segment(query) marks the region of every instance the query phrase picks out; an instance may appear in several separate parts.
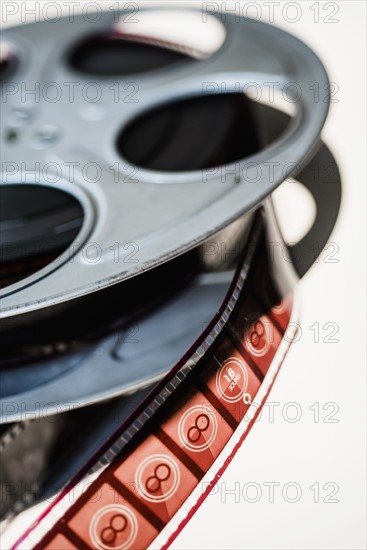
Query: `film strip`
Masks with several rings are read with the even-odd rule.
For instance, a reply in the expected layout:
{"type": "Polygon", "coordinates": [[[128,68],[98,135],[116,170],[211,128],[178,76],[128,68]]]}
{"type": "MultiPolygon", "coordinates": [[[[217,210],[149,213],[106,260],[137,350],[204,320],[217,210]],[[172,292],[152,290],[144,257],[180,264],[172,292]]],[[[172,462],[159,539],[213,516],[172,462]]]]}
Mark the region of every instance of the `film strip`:
{"type": "Polygon", "coordinates": [[[158,547],[167,548],[218,480],[249,431],[272,385],[296,330],[296,324],[291,322],[293,303],[292,294],[280,295],[272,271],[264,266],[266,241],[262,212],[257,215],[240,267],[237,271],[224,304],[201,338],[182,360],[146,399],[133,417],[118,430],[108,443],[64,490],[55,502],[21,539],[15,544],[14,548],[60,549],[117,549],[158,547]]]}

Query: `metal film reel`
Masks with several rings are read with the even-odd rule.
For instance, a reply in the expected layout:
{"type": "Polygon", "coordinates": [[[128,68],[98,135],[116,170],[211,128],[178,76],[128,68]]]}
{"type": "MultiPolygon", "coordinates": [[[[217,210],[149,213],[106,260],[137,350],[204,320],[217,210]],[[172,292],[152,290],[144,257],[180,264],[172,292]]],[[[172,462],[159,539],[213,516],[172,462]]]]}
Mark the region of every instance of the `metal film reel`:
{"type": "MultiPolygon", "coordinates": [[[[31,489],[40,480],[46,494],[52,495],[67,483],[67,491],[88,471],[96,478],[87,494],[93,497],[94,486],[102,488],[102,502],[91,511],[86,496],[71,507],[57,501],[55,509],[61,521],[26,532],[31,545],[117,546],[139,541],[143,548],[158,535],[159,544],[168,544],[185,522],[182,518],[199,498],[197,482],[223,470],[252,424],[245,416],[253,401],[264,402],[290,343],[286,335],[291,318],[294,285],[315,261],[310,242],[325,243],[334,225],[340,204],[340,176],[332,155],[318,139],[327,113],[328,102],[314,102],[313,82],[327,89],[327,76],[319,60],[306,46],[288,34],[264,24],[227,15],[209,16],[220,37],[216,52],[204,42],[194,13],[171,10],[175,17],[187,15],[201,40],[195,46],[157,27],[170,10],[141,10],[136,26],[130,24],[133,12],[107,13],[92,26],[81,15],[73,21],[28,25],[6,31],[2,43],[1,74],[4,114],[1,230],[2,235],[1,302],[2,327],[0,408],[1,422],[28,421],[3,428],[0,444],[8,465],[26,452],[36,459],[25,480],[29,496],[16,491],[2,504],[1,516],[8,517],[42,498],[31,489]],[[269,195],[289,175],[294,175],[313,194],[319,214],[308,233],[298,244],[287,248],[278,228],[269,195]],[[289,94],[279,109],[251,99],[246,92],[253,81],[263,90],[274,80],[287,88],[289,94]],[[113,486],[118,501],[132,478],[144,489],[126,506],[110,502],[104,491],[106,482],[113,486]],[[49,85],[61,91],[66,82],[73,85],[73,100],[64,92],[55,103],[42,95],[49,85]],[[40,90],[40,101],[19,102],[23,83],[40,90]],[[86,446],[70,454],[68,438],[81,427],[86,446]],[[182,500],[184,512],[169,507],[162,518],[156,506],[177,496],[182,500]],[[269,262],[267,242],[275,239],[290,255],[286,262],[277,251],[269,262]],[[82,91],[92,83],[103,93],[97,101],[86,101],[82,91]],[[64,447],[56,469],[36,467],[64,447]],[[84,166],[98,167],[101,178],[88,178],[84,166]],[[56,421],[50,430],[46,420],[30,420],[50,414],[56,421]],[[44,166],[50,167],[54,182],[41,175],[44,166]],[[92,243],[98,261],[85,256],[92,243]],[[323,178],[331,163],[336,178],[323,178]],[[96,425],[85,428],[85,418],[94,419],[96,425]],[[59,166],[70,168],[67,172],[58,177],[59,166]],[[214,414],[223,418],[220,431],[214,414]],[[88,404],[90,409],[72,410],[88,404]]],[[[8,468],[0,484],[16,484],[12,468],[8,468]]]]}
{"type": "MultiPolygon", "coordinates": [[[[284,166],[291,162],[303,166],[317,144],[328,106],[325,102],[314,102],[311,84],[318,81],[322,88],[327,86],[327,76],[319,60],[305,45],[286,33],[264,24],[228,16],[223,24],[226,35],[222,47],[208,59],[183,61],[181,53],[168,60],[169,72],[162,68],[120,76],[100,76],[98,83],[103,91],[103,103],[87,111],[77,91],[73,103],[64,93],[56,104],[45,101],[27,106],[20,115],[17,100],[5,81],[3,91],[8,96],[4,106],[5,121],[21,116],[27,120],[20,131],[24,139],[16,139],[11,131],[2,146],[4,159],[13,169],[2,175],[2,184],[23,186],[33,175],[18,169],[20,159],[27,166],[73,163],[79,168],[96,161],[102,170],[101,182],[86,182],[76,168],[73,183],[64,176],[53,186],[73,196],[83,209],[83,222],[72,243],[58,258],[56,264],[48,265],[2,290],[2,316],[11,316],[63,302],[121,281],[156,266],[201,243],[255,206],[284,179],[284,166]],[[206,99],[226,108],[226,94],[221,93],[223,87],[231,91],[237,82],[242,87],[255,80],[261,88],[275,79],[283,83],[296,82],[298,93],[291,100],[297,112],[281,136],[263,150],[229,160],[225,182],[217,160],[208,157],[202,166],[191,165],[182,157],[181,172],[162,160],[151,170],[125,140],[127,133],[132,141],[141,115],[157,116],[157,109],[167,105],[174,111],[179,102],[201,102],[206,99]],[[114,95],[110,88],[114,81],[123,84],[134,81],[139,91],[139,101],[123,104],[114,101],[114,95]],[[115,263],[112,247],[116,243],[135,243],[139,251],[136,263],[115,263]],[[91,267],[80,250],[86,242],[98,243],[103,259],[91,267]],[[254,169],[260,175],[254,184],[244,181],[243,175],[246,171],[249,180],[254,179],[254,169]],[[269,182],[267,164],[274,163],[273,177],[269,182]],[[123,185],[115,184],[116,172],[110,166],[117,166],[117,178],[123,185]]],[[[79,66],[75,46],[91,33],[91,26],[81,16],[71,23],[60,21],[52,24],[40,23],[6,31],[3,39],[17,52],[18,62],[10,76],[13,86],[26,81],[29,88],[52,81],[62,87],[65,82],[76,81],[86,85],[92,76],[76,70],[79,66]]],[[[104,13],[103,18],[93,26],[93,34],[103,38],[117,31],[112,13],[104,13]]],[[[224,123],[217,112],[210,135],[216,136],[216,126],[224,123]]],[[[122,22],[118,27],[119,36],[114,40],[124,40],[122,22]]],[[[166,132],[163,120],[158,132],[166,132]]],[[[35,183],[42,186],[46,183],[41,179],[35,183]]]]}
{"type": "MultiPolygon", "coordinates": [[[[96,183],[76,171],[72,182],[63,179],[53,186],[35,178],[31,169],[18,176],[6,174],[1,188],[2,282],[3,334],[1,348],[2,387],[0,397],[2,422],[21,419],[25,408],[29,417],[47,413],[47,403],[56,401],[62,410],[77,407],[141,388],[159,378],[186,352],[221,305],[233,274],[224,271],[233,266],[244,245],[251,223],[254,192],[257,204],[267,192],[259,179],[255,184],[240,179],[244,169],[271,163],[277,175],[286,156],[293,161],[300,145],[311,147],[310,133],[321,129],[327,103],[318,104],[305,116],[305,103],[311,101],[306,84],[309,79],[326,76],[318,60],[307,48],[288,35],[270,27],[245,20],[226,18],[224,43],[210,58],[206,52],[140,34],[124,23],[124,15],[117,23],[106,13],[101,22],[91,28],[82,17],[53,24],[39,23],[6,32],[5,58],[14,62],[4,73],[6,127],[4,149],[7,166],[15,166],[20,158],[34,166],[92,163],[101,167],[103,177],[96,183]],[[204,93],[208,86],[222,92],[234,82],[246,82],[251,76],[261,82],[282,71],[303,85],[301,97],[292,102],[302,111],[293,119],[270,106],[251,101],[244,93],[204,93]],[[52,82],[59,86],[75,77],[75,89],[90,82],[91,77],[103,91],[103,101],[88,104],[77,91],[73,101],[63,95],[58,102],[19,103],[19,96],[10,91],[26,80],[29,89],[52,82]],[[115,102],[115,85],[128,88],[133,81],[141,94],[138,102],[115,102]],[[110,172],[113,161],[124,163],[129,171],[132,167],[138,176],[133,182],[123,169],[116,183],[116,171],[110,172]],[[241,47],[251,52],[250,43],[258,44],[256,73],[255,58],[240,56],[241,47]],[[285,49],[292,42],[299,63],[290,64],[285,49]],[[84,252],[91,246],[102,255],[89,261],[84,252]],[[24,297],[38,293],[37,301],[24,306],[24,297]],[[58,298],[49,294],[54,284],[59,285],[58,298]],[[271,55],[264,49],[269,40],[275,44],[271,55]],[[299,145],[296,137],[301,130],[306,132],[299,145]],[[142,275],[116,284],[133,273],[142,275]],[[111,277],[100,279],[107,269],[111,277]],[[74,139],[82,134],[83,143],[74,139]],[[139,338],[134,323],[139,323],[139,338]]],[[[306,170],[297,177],[332,210],[320,220],[328,237],[336,217],[339,201],[335,183],[319,189],[306,170]],[[327,197],[333,193],[336,199],[332,204],[327,197]]],[[[295,246],[289,250],[299,276],[313,263],[303,257],[300,263],[295,246]]],[[[164,18],[166,12],[146,10],[143,17],[164,18]]],[[[334,162],[324,146],[315,159],[334,162]]],[[[302,163],[309,157],[303,148],[302,163]]],[[[219,19],[212,19],[221,29],[219,19]]]]}

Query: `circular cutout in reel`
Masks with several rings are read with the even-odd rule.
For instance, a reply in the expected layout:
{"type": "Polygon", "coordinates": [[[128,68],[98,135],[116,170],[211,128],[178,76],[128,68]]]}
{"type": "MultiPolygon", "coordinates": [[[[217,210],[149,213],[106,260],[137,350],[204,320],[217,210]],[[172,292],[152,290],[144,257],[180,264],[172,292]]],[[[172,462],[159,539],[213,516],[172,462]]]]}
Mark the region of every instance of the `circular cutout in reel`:
{"type": "Polygon", "coordinates": [[[225,39],[225,30],[219,20],[207,14],[205,20],[199,11],[160,9],[151,10],[139,11],[139,15],[133,13],[123,16],[106,30],[100,33],[90,34],[72,47],[67,57],[70,67],[81,74],[100,77],[115,77],[132,76],[148,74],[156,70],[169,70],[171,66],[211,57],[222,45],[225,39]],[[179,19],[180,25],[176,26],[179,19]]]}
{"type": "Polygon", "coordinates": [[[131,164],[150,170],[180,172],[206,169],[236,162],[258,152],[260,148],[251,102],[245,95],[232,93],[187,98],[144,113],[130,122],[122,131],[118,137],[116,144],[118,152],[131,164]]]}
{"type": "Polygon", "coordinates": [[[74,70],[86,75],[101,77],[122,77],[126,75],[135,75],[159,69],[168,69],[172,64],[176,64],[188,60],[187,56],[176,51],[148,44],[125,40],[116,35],[97,35],[89,37],[75,47],[70,56],[69,61],[70,65],[74,70]]]}
{"type": "Polygon", "coordinates": [[[1,190],[0,217],[1,248],[0,288],[10,285],[31,275],[51,263],[67,249],[77,236],[83,224],[83,211],[78,201],[69,194],[59,189],[39,185],[19,184],[17,185],[2,185],[1,190]]]}

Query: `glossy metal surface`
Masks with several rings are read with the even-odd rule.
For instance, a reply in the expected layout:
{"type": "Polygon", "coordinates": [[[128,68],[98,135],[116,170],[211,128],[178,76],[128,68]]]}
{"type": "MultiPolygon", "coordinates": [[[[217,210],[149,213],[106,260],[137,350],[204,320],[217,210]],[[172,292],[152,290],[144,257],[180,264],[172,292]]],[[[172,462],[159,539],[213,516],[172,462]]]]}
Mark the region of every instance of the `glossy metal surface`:
{"type": "MultiPolygon", "coordinates": [[[[227,16],[225,23],[226,38],[221,48],[209,59],[173,65],[167,71],[159,70],[147,74],[99,79],[104,100],[91,105],[82,100],[81,89],[92,79],[73,70],[67,62],[70,45],[91,32],[91,24],[79,17],[71,25],[63,21],[22,26],[5,32],[7,43],[12,44],[19,56],[18,68],[11,76],[11,82],[19,86],[26,81],[28,88],[53,82],[64,88],[66,82],[78,82],[73,102],[63,92],[56,108],[54,102],[19,104],[19,95],[9,93],[5,82],[3,90],[7,95],[3,106],[5,125],[11,125],[19,109],[27,112],[27,122],[20,130],[24,139],[2,143],[2,156],[9,169],[2,176],[2,183],[15,184],[37,180],[32,172],[37,162],[42,168],[48,163],[54,163],[62,168],[62,177],[53,185],[74,195],[83,207],[84,221],[79,234],[69,248],[52,264],[2,291],[1,316],[10,316],[56,304],[116,283],[156,266],[203,242],[243,214],[250,211],[284,180],[284,169],[306,163],[316,144],[327,113],[328,102],[314,102],[312,84],[317,81],[321,89],[327,89],[327,77],[322,65],[313,52],[291,35],[265,24],[227,16]],[[296,114],[282,135],[267,148],[233,165],[204,171],[174,172],[153,171],[132,166],[119,156],[114,143],[123,126],[148,109],[173,100],[200,95],[214,89],[229,90],[237,85],[244,89],[251,82],[256,82],[261,89],[269,89],[269,82],[277,82],[287,89],[296,114]],[[115,102],[111,85],[117,82],[123,86],[133,81],[138,88],[138,101],[133,103],[115,102]],[[131,242],[136,248],[135,262],[115,262],[112,248],[117,241],[121,247],[131,242]],[[92,265],[86,261],[83,246],[96,242],[101,251],[101,259],[92,265]],[[82,170],[90,163],[98,163],[102,176],[99,181],[86,181],[82,170]],[[73,181],[67,176],[70,163],[76,163],[73,181]],[[269,179],[269,165],[274,171],[269,179]],[[50,139],[43,140],[45,133],[50,139]]],[[[93,32],[106,31],[113,25],[112,14],[107,13],[93,26],[93,32]]],[[[42,177],[35,183],[46,184],[42,177]]]]}

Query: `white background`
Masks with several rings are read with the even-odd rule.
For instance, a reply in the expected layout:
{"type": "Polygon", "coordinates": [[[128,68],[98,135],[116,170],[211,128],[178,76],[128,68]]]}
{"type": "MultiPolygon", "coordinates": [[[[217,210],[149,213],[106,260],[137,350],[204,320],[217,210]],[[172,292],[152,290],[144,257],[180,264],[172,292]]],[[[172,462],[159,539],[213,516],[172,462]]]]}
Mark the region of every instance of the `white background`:
{"type": "MultiPolygon", "coordinates": [[[[295,3],[303,12],[298,22],[290,22],[296,12],[290,7],[284,18],[282,11],[286,2],[274,2],[275,24],[302,39],[317,53],[327,68],[330,79],[338,85],[337,102],[333,104],[322,136],[337,158],[343,179],[343,201],[338,223],[330,239],[338,248],[334,263],[325,262],[326,250],[299,286],[302,337],[291,349],[269,398],[274,405],[274,422],[270,422],[268,406],[220,481],[218,491],[209,497],[173,544],[174,549],[206,548],[211,549],[237,548],[246,549],[366,549],[365,436],[366,401],[365,320],[365,230],[366,208],[365,134],[366,54],[366,5],[364,1],[324,2],[301,2],[295,3]],[[281,494],[286,483],[296,483],[302,493],[298,502],[290,503],[281,494]],[[338,324],[337,343],[327,343],[324,339],[330,331],[323,328],[326,323],[338,324]],[[327,482],[338,486],[335,503],[322,502],[332,489],[323,488],[327,482]],[[297,403],[302,416],[297,422],[290,422],[288,417],[294,417],[296,409],[286,404],[297,403]],[[280,483],[275,489],[273,503],[269,501],[269,489],[263,483],[280,483]],[[324,21],[335,5],[339,9],[333,17],[337,22],[328,23],[324,21]],[[319,322],[320,342],[315,342],[314,332],[309,328],[319,322]],[[316,504],[314,492],[308,488],[319,483],[320,501],[316,504]],[[315,403],[319,404],[319,422],[315,422],[315,410],[309,409],[315,403]],[[255,495],[255,487],[262,490],[258,502],[249,502],[255,495]],[[325,422],[326,414],[334,412],[335,423],[325,422]],[[315,22],[315,4],[319,5],[320,22],[315,22]],[[249,483],[255,484],[244,498],[243,493],[249,483]],[[237,495],[226,493],[237,490],[237,495]]],[[[277,204],[285,213],[288,199],[281,190],[277,195],[277,204]]],[[[259,1],[263,21],[269,21],[269,6],[259,1]]],[[[290,218],[289,207],[287,211],[290,226],[298,220],[290,218]]],[[[295,497],[295,491],[289,488],[288,499],[295,497]]],[[[8,24],[19,24],[16,15],[8,24]]],[[[225,2],[228,10],[235,3],[225,2]]]]}

